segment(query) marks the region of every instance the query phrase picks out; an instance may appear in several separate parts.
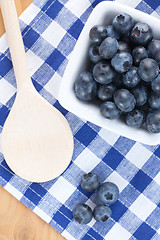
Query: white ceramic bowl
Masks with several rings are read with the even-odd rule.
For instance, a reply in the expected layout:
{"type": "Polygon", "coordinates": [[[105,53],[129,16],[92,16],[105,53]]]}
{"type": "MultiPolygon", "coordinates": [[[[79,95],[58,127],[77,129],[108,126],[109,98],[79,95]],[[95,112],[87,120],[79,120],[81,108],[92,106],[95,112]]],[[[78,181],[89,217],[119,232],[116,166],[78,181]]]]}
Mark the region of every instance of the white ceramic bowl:
{"type": "Polygon", "coordinates": [[[120,13],[125,12],[129,14],[133,17],[135,21],[142,21],[149,24],[152,28],[154,32],[154,37],[160,40],[160,20],[156,18],[142,12],[126,6],[113,2],[104,1],[98,4],[94,9],[88,19],[82,31],[74,49],[70,56],[69,62],[65,71],[62,82],[60,87],[59,94],[58,98],[61,105],[68,110],[78,116],[82,118],[106,129],[113,132],[139,142],[150,145],[155,145],[160,143],[160,134],[153,134],[144,129],[135,129],[128,126],[124,123],[119,120],[108,120],[102,116],[98,107],[94,105],[89,103],[83,102],[77,99],[73,90],[74,83],[78,76],[80,72],[87,70],[88,54],[88,48],[90,44],[89,37],[89,32],[91,28],[95,25],[99,24],[103,24],[107,25],[110,24],[115,16],[120,13]]]}

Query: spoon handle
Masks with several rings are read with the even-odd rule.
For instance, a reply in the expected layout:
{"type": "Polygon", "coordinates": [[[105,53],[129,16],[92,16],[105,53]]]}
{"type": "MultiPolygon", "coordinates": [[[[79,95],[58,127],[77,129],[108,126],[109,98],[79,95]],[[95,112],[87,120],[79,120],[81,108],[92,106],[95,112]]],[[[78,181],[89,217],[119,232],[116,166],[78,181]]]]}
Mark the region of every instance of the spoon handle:
{"type": "Polygon", "coordinates": [[[0,2],[3,18],[9,46],[13,65],[15,75],[16,79],[17,85],[18,90],[22,89],[26,89],[26,87],[28,87],[32,88],[33,86],[30,76],[26,58],[24,46],[23,42],[20,28],[17,14],[15,5],[14,0],[0,0],[0,2]]]}

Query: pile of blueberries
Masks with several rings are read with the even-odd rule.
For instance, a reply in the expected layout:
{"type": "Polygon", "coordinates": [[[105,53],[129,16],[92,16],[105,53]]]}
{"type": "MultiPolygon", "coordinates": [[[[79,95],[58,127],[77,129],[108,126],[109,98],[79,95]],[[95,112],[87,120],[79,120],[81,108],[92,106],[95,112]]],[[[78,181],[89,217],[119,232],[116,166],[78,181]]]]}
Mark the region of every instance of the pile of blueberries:
{"type": "Polygon", "coordinates": [[[160,40],[154,39],[153,31],[148,24],[141,22],[135,23],[132,17],[124,12],[115,16],[111,25],[106,26],[102,25],[96,25],[91,28],[89,34],[91,44],[89,48],[90,69],[81,73],[74,83],[74,90],[77,98],[83,101],[97,101],[102,115],[108,119],[116,119],[120,117],[127,125],[137,128],[142,127],[152,133],[160,133],[160,72],[159,68],[160,64],[160,40]]]}
{"type": "Polygon", "coordinates": [[[76,222],[80,224],[87,224],[92,220],[92,216],[98,222],[105,222],[110,217],[111,217],[112,212],[109,206],[111,204],[115,203],[117,200],[119,196],[119,190],[117,186],[114,183],[110,182],[106,182],[102,184],[101,184],[98,176],[94,173],[89,172],[91,173],[85,174],[82,178],[81,182],[81,186],[85,191],[89,192],[93,192],[96,191],[98,200],[102,203],[98,205],[94,208],[93,212],[92,209],[86,204],[78,204],[73,211],[73,216],[76,222]]]}

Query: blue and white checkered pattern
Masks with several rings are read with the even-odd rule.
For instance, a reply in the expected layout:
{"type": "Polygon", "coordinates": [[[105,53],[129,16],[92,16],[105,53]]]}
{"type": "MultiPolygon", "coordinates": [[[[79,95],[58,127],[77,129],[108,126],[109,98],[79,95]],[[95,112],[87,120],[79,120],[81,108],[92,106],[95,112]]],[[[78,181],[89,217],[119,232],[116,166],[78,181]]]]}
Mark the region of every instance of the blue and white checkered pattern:
{"type": "MultiPolygon", "coordinates": [[[[56,99],[59,85],[67,64],[70,55],[75,45],[81,31],[89,15],[93,9],[101,0],[35,0],[30,6],[20,17],[20,24],[23,36],[30,71],[34,85],[38,92],[53,105],[61,111],[68,121],[73,132],[75,145],[72,161],[68,168],[60,177],[48,182],[40,184],[26,181],[15,175],[8,167],[3,157],[2,153],[0,153],[0,184],[14,196],[32,210],[69,240],[99,240],[103,239],[110,240],[132,240],[136,239],[141,240],[156,240],[160,239],[160,146],[147,146],[112,133],[105,130],[89,122],[82,121],[82,120],[61,107],[56,99]],[[99,175],[102,182],[107,181],[111,181],[116,183],[120,190],[120,196],[118,201],[111,206],[113,213],[112,217],[104,223],[99,223],[92,220],[88,225],[82,226],[73,221],[72,212],[77,203],[87,203],[93,208],[98,202],[95,194],[84,192],[80,186],[80,180],[83,174],[92,171],[99,175]]],[[[16,91],[16,84],[5,34],[0,40],[0,130],[2,130],[5,120],[14,102],[16,91]]],[[[117,2],[123,3],[158,17],[160,13],[160,4],[159,0],[117,0],[117,2]]]]}

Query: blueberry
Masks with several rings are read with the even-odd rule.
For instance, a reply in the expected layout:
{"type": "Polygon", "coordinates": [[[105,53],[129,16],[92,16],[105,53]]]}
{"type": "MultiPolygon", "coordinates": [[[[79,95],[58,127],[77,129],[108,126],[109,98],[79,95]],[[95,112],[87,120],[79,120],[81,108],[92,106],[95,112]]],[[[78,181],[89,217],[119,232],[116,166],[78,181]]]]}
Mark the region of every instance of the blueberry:
{"type": "Polygon", "coordinates": [[[134,96],[136,100],[136,106],[143,106],[147,101],[147,91],[146,87],[141,84],[135,87],[136,88],[131,89],[131,92],[134,96]]]}
{"type": "Polygon", "coordinates": [[[118,32],[122,34],[127,34],[132,29],[134,25],[134,21],[132,17],[129,15],[125,13],[120,13],[122,14],[118,14],[113,20],[112,24],[115,30],[118,32]]]}
{"type": "Polygon", "coordinates": [[[112,25],[108,25],[107,27],[106,25],[107,37],[117,38],[115,39],[119,40],[120,38],[120,34],[114,29],[112,25]]]}
{"type": "Polygon", "coordinates": [[[102,202],[104,204],[112,204],[116,202],[119,196],[119,190],[117,186],[113,183],[109,182],[106,182],[102,184],[97,190],[97,196],[101,203],[102,202]]]}
{"type": "Polygon", "coordinates": [[[141,79],[138,73],[138,68],[133,66],[129,69],[129,70],[123,77],[122,83],[127,87],[131,88],[136,86],[141,80],[141,79]]]}
{"type": "Polygon", "coordinates": [[[91,208],[86,204],[78,204],[73,211],[73,216],[75,220],[76,221],[80,224],[88,224],[92,219],[93,214],[91,208]]]}
{"type": "Polygon", "coordinates": [[[78,99],[79,98],[80,100],[87,101],[91,100],[96,97],[97,91],[97,85],[93,78],[91,73],[89,72],[82,72],[79,76],[77,80],[75,81],[74,88],[75,93],[78,99]]]}
{"type": "Polygon", "coordinates": [[[106,39],[107,34],[106,27],[102,25],[96,25],[94,26],[90,29],[89,36],[92,43],[100,43],[105,37],[106,39]]]}
{"type": "Polygon", "coordinates": [[[96,64],[93,69],[93,76],[96,82],[100,83],[101,84],[107,84],[113,81],[113,80],[116,76],[116,73],[112,67],[111,64],[104,60],[105,61],[102,61],[96,64]]]}
{"type": "Polygon", "coordinates": [[[151,83],[152,90],[157,93],[160,93],[160,73],[151,83]]]}
{"type": "Polygon", "coordinates": [[[126,42],[120,41],[118,43],[119,45],[118,52],[129,52],[130,54],[131,50],[129,46],[126,42]]]}
{"type": "Polygon", "coordinates": [[[151,112],[147,115],[146,120],[146,126],[149,132],[154,133],[160,133],[160,111],[154,111],[156,112],[151,112]]]}
{"type": "Polygon", "coordinates": [[[153,92],[149,95],[148,102],[149,104],[152,109],[159,109],[160,111],[160,94],[158,94],[153,92]]]}
{"type": "Polygon", "coordinates": [[[111,59],[116,53],[118,49],[118,42],[115,38],[109,37],[108,37],[104,39],[99,47],[99,51],[100,55],[101,56],[106,59],[111,59]]]}
{"type": "Polygon", "coordinates": [[[116,107],[118,106],[114,105],[116,104],[110,101],[107,101],[105,102],[100,106],[100,110],[103,116],[106,118],[111,120],[116,119],[120,116],[121,112],[119,108],[116,107]]]}
{"type": "Polygon", "coordinates": [[[121,111],[125,112],[129,112],[133,110],[135,106],[136,102],[136,101],[133,95],[126,89],[121,89],[117,90],[114,94],[114,101],[117,106],[121,111]]]}
{"type": "Polygon", "coordinates": [[[142,110],[134,109],[134,110],[126,114],[125,121],[127,124],[129,126],[137,128],[141,127],[145,120],[145,114],[142,110]]]}
{"type": "Polygon", "coordinates": [[[150,57],[156,60],[159,65],[160,65],[160,40],[156,40],[154,39],[149,43],[148,48],[149,57],[150,57]]]}
{"type": "Polygon", "coordinates": [[[95,44],[92,44],[89,49],[89,56],[90,60],[94,63],[97,63],[102,60],[102,58],[99,53],[99,46],[95,44]]]}
{"type": "Polygon", "coordinates": [[[82,188],[86,191],[88,192],[92,192],[96,190],[100,185],[100,181],[98,176],[94,173],[89,172],[88,174],[84,174],[84,175],[81,180],[81,184],[80,182],[82,188]]]}
{"type": "Polygon", "coordinates": [[[138,68],[138,72],[140,76],[143,80],[147,82],[151,82],[158,74],[159,72],[159,68],[157,63],[154,59],[150,58],[147,58],[143,59],[140,63],[138,68]]]}
{"type": "Polygon", "coordinates": [[[104,222],[110,218],[112,214],[112,212],[110,208],[106,205],[101,204],[101,205],[96,206],[93,211],[93,215],[96,221],[99,222],[104,222]]]}
{"type": "Polygon", "coordinates": [[[138,66],[141,60],[145,59],[143,58],[148,58],[148,54],[146,49],[142,46],[138,46],[134,48],[132,52],[133,62],[135,66],[138,66]]]}
{"type": "Polygon", "coordinates": [[[100,100],[101,99],[103,101],[110,100],[113,96],[114,93],[116,89],[116,85],[111,83],[110,84],[106,84],[100,85],[98,89],[97,94],[100,100]]]}
{"type": "Polygon", "coordinates": [[[142,22],[138,22],[133,28],[131,32],[131,33],[130,37],[133,42],[139,45],[145,46],[152,40],[153,36],[153,32],[151,28],[148,24],[142,22]]]}
{"type": "Polygon", "coordinates": [[[111,63],[113,67],[116,71],[120,73],[124,73],[124,72],[128,71],[132,64],[133,60],[131,54],[127,52],[119,52],[121,53],[116,53],[114,57],[111,59],[111,63]]]}

